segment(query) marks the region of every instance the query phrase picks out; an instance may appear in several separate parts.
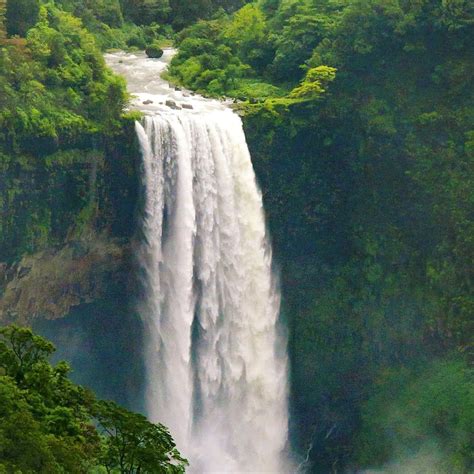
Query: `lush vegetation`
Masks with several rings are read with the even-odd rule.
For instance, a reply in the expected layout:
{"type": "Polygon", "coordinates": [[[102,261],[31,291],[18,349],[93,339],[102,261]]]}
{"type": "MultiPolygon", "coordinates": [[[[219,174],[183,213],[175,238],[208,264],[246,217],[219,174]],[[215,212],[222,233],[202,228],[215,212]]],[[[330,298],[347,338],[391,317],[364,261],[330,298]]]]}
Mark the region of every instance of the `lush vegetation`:
{"type": "MultiPolygon", "coordinates": [[[[179,50],[170,68],[169,79],[211,96],[231,96],[238,100],[264,199],[282,277],[284,312],[290,332],[292,441],[298,454],[308,453],[307,469],[318,473],[399,464],[394,472],[409,472],[404,463],[421,456],[428,472],[468,473],[474,471],[473,406],[473,328],[474,80],[474,8],[469,0],[262,0],[253,3],[236,0],[118,0],[41,2],[37,0],[17,0],[0,5],[0,89],[0,261],[11,263],[29,253],[77,238],[88,238],[101,231],[128,238],[137,192],[133,184],[135,147],[128,117],[121,114],[126,98],[124,84],[106,69],[99,50],[109,48],[160,48],[174,37],[179,50]],[[113,216],[123,214],[122,224],[113,216]]],[[[80,397],[74,402],[54,399],[43,411],[33,404],[47,395],[37,386],[26,385],[5,372],[0,389],[6,422],[0,424],[0,446],[38,443],[30,457],[0,458],[7,470],[35,471],[35,451],[45,466],[73,472],[90,461],[107,469],[131,469],[115,460],[121,445],[109,420],[146,430],[152,441],[164,433],[111,404],[95,402],[88,393],[66,381],[67,368],[49,366],[42,357],[47,391],[53,397],[59,380],[80,397]],[[64,424],[55,429],[53,407],[67,407],[64,424]],[[92,417],[113,435],[107,438],[89,426],[92,417]],[[64,452],[64,443],[71,443],[75,448],[64,452]]],[[[143,462],[160,463],[158,457],[143,462]]]]}
{"type": "MultiPolygon", "coordinates": [[[[63,241],[66,235],[81,232],[101,214],[103,227],[105,216],[113,212],[105,197],[107,185],[99,190],[97,184],[115,156],[113,145],[122,131],[124,120],[122,112],[126,99],[125,85],[122,79],[112,74],[107,68],[93,36],[83,27],[78,19],[51,4],[47,4],[36,10],[26,10],[21,23],[34,24],[24,33],[27,37],[6,39],[0,46],[0,170],[3,185],[0,189],[0,261],[11,261],[26,252],[31,252],[63,241]],[[28,19],[28,13],[35,14],[28,19]]],[[[115,167],[133,169],[133,163],[118,162],[115,167]]],[[[7,26],[9,31],[13,26],[7,14],[7,26]]]]}
{"type": "Polygon", "coordinates": [[[114,403],[96,400],[91,392],[72,383],[68,377],[69,367],[64,361],[52,366],[48,359],[55,349],[51,343],[33,333],[30,329],[8,326],[0,330],[0,472],[41,473],[83,473],[87,472],[128,473],[179,473],[184,472],[187,461],[181,457],[167,429],[161,425],[148,422],[142,415],[129,412],[114,403]]]}
{"type": "Polygon", "coordinates": [[[356,439],[355,455],[359,465],[383,464],[389,459],[413,456],[421,449],[428,447],[432,459],[426,468],[431,468],[432,472],[468,472],[472,470],[472,453],[474,413],[474,373],[463,362],[449,360],[434,362],[411,371],[402,368],[397,370],[388,369],[380,375],[375,393],[364,406],[362,412],[362,429],[356,439]]]}
{"type": "Polygon", "coordinates": [[[290,326],[290,355],[292,362],[292,408],[295,421],[293,436],[302,452],[310,445],[309,463],[317,473],[345,467],[376,467],[405,456],[413,456],[429,444],[444,447],[431,472],[471,472],[474,465],[474,445],[468,424],[472,418],[472,374],[467,368],[473,349],[473,225],[472,206],[474,201],[473,148],[474,119],[473,72],[474,11],[470,2],[423,0],[419,2],[350,0],[346,2],[312,1],[263,1],[243,7],[236,14],[194,24],[177,35],[180,52],[173,61],[169,76],[177,82],[211,95],[241,98],[248,139],[264,197],[277,257],[281,266],[285,314],[290,326]]]}
{"type": "Polygon", "coordinates": [[[192,23],[199,19],[209,18],[221,12],[229,12],[242,6],[243,0],[199,0],[191,2],[184,0],[65,0],[56,0],[56,3],[83,20],[84,24],[96,37],[100,46],[104,49],[111,48],[131,49],[137,48],[142,50],[153,41],[158,41],[162,44],[169,44],[174,35],[175,30],[192,23]]]}

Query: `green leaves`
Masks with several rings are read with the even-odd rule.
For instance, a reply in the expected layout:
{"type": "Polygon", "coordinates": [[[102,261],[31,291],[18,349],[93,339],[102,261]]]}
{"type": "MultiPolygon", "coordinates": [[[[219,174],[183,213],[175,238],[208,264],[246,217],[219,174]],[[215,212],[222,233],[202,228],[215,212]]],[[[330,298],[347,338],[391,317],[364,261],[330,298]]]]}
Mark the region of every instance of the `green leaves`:
{"type": "Polygon", "coordinates": [[[15,379],[21,385],[32,371],[39,365],[45,361],[55,350],[53,345],[39,336],[34,335],[30,329],[16,326],[9,326],[0,329],[0,367],[3,368],[5,374],[15,379]]]}
{"type": "Polygon", "coordinates": [[[106,469],[109,473],[164,473],[175,474],[184,473],[187,462],[179,453],[169,431],[163,425],[150,423],[144,416],[130,412],[112,402],[96,401],[90,392],[68,380],[69,367],[64,361],[52,366],[47,360],[54,350],[53,345],[27,328],[8,326],[0,329],[0,470],[42,473],[83,473],[106,469]],[[93,426],[92,421],[98,425],[99,431],[93,426]]]}
{"type": "Polygon", "coordinates": [[[388,371],[378,380],[375,393],[363,406],[362,417],[362,427],[356,439],[356,456],[363,467],[379,466],[395,458],[400,459],[408,453],[413,457],[427,447],[430,447],[432,458],[429,466],[432,472],[442,472],[459,473],[470,472],[474,463],[474,452],[472,446],[472,425],[474,421],[474,373],[462,361],[455,360],[446,362],[437,361],[416,371],[398,370],[388,371]]]}
{"type": "Polygon", "coordinates": [[[303,98],[309,100],[313,100],[319,98],[326,90],[327,85],[335,79],[336,75],[336,69],[328,66],[320,66],[309,69],[305,78],[299,86],[293,89],[293,90],[290,94],[290,98],[303,98]]]}
{"type": "Polygon", "coordinates": [[[116,469],[124,473],[155,472],[175,474],[184,473],[188,462],[181,457],[169,432],[163,425],[150,423],[144,416],[129,412],[112,402],[101,401],[96,403],[94,410],[94,414],[101,429],[105,436],[104,443],[100,459],[110,473],[116,469]]]}
{"type": "Polygon", "coordinates": [[[24,36],[31,27],[36,23],[40,8],[40,4],[39,0],[19,0],[11,1],[7,1],[6,17],[7,33],[11,36],[15,35],[24,36]]]}

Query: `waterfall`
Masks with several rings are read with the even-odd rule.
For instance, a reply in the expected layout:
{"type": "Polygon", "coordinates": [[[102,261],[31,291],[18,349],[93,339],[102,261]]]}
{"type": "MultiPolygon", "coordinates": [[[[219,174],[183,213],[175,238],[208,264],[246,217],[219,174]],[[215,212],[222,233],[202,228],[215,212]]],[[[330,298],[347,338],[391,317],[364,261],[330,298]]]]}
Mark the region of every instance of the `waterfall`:
{"type": "Polygon", "coordinates": [[[138,254],[144,292],[138,310],[145,326],[146,402],[147,414],[151,420],[168,425],[181,453],[190,460],[190,472],[201,473],[286,473],[291,471],[284,456],[288,429],[287,400],[287,365],[285,341],[278,333],[279,293],[272,272],[271,250],[267,237],[261,194],[257,185],[240,118],[222,104],[199,97],[184,96],[163,84],[150,70],[163,68],[163,64],[135,57],[111,55],[108,60],[129,79],[129,87],[141,94],[135,104],[147,113],[141,122],[136,122],[136,131],[141,150],[143,201],[141,216],[141,236],[138,254]],[[164,100],[170,97],[194,104],[184,109],[164,106],[164,100]]]}

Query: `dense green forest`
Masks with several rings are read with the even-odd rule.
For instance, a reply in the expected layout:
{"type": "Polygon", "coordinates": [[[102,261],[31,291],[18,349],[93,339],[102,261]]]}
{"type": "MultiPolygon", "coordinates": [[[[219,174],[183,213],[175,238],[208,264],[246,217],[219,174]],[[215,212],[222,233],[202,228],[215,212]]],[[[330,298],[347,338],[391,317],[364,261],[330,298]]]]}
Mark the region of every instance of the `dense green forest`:
{"type": "MultiPolygon", "coordinates": [[[[8,294],[4,282],[20,271],[24,256],[61,248],[65,242],[87,241],[107,237],[109,254],[128,240],[137,192],[134,182],[136,147],[131,129],[134,113],[122,113],[127,100],[124,83],[106,68],[101,53],[108,48],[143,49],[151,44],[175,44],[179,49],[167,74],[169,80],[209,96],[234,98],[236,110],[241,113],[264,201],[282,284],[284,318],[289,327],[291,439],[296,456],[309,472],[321,473],[384,467],[390,472],[408,472],[413,461],[421,472],[466,473],[474,471],[474,376],[473,372],[474,254],[474,5],[468,0],[261,0],[257,2],[198,0],[55,0],[10,0],[0,6],[0,296],[8,294]]],[[[10,460],[0,446],[0,472],[88,472],[83,463],[101,463],[108,443],[89,425],[97,405],[89,393],[68,382],[66,365],[52,367],[45,361],[52,348],[41,339],[43,348],[30,373],[12,374],[10,346],[0,346],[1,404],[0,443],[30,443],[38,458],[29,458],[22,449],[10,460]],[[57,470],[36,471],[37,461],[57,470]]],[[[30,322],[19,313],[0,306],[0,322],[30,322]]]]}

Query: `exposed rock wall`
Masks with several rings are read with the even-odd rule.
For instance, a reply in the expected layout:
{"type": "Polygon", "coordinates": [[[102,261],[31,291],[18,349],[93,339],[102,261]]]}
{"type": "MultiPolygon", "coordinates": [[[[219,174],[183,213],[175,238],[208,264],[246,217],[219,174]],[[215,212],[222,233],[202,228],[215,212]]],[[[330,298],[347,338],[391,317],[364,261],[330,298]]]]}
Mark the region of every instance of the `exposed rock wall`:
{"type": "Polygon", "coordinates": [[[132,121],[126,121],[120,135],[105,137],[81,149],[65,149],[48,156],[0,156],[0,325],[12,323],[29,326],[52,341],[57,347],[56,359],[65,359],[72,364],[74,381],[91,387],[100,397],[114,399],[137,410],[142,408],[141,322],[134,310],[136,290],[132,243],[136,232],[135,213],[139,199],[139,155],[132,121]]]}
{"type": "Polygon", "coordinates": [[[0,269],[0,324],[14,323],[24,325],[31,325],[38,319],[56,319],[66,316],[74,306],[91,302],[100,297],[106,290],[111,281],[126,280],[128,273],[123,269],[127,267],[129,256],[129,245],[109,240],[105,235],[101,235],[89,240],[67,242],[61,247],[54,249],[47,249],[32,255],[25,255],[20,261],[9,266],[4,263],[0,269]]]}

